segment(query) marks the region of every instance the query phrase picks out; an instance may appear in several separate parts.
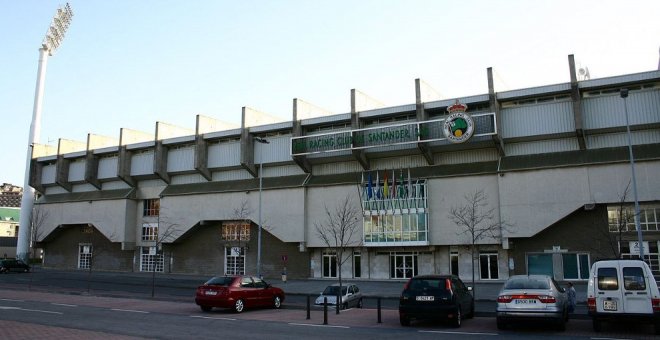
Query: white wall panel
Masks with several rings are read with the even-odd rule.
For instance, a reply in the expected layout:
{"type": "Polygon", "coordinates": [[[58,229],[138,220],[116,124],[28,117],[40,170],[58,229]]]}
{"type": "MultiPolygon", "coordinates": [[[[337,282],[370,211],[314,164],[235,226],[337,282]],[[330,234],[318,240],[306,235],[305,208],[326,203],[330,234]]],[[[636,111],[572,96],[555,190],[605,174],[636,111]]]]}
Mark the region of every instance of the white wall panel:
{"type": "Polygon", "coordinates": [[[86,162],[85,159],[79,159],[77,160],[69,163],[69,173],[68,180],[69,182],[73,182],[84,181],[85,171],[86,162]]]}
{"type": "MultiPolygon", "coordinates": [[[[399,169],[406,169],[416,167],[420,167],[429,166],[425,159],[422,155],[406,155],[408,156],[392,157],[387,158],[375,159],[371,160],[371,168],[374,170],[386,170],[399,169]]],[[[364,171],[361,167],[356,171],[364,171]]],[[[353,163],[359,166],[358,163],[354,162],[353,163]]]]}
{"type": "Polygon", "coordinates": [[[505,143],[505,154],[508,156],[529,155],[547,153],[579,150],[579,145],[576,138],[564,138],[562,139],[557,139],[515,143],[505,143]]]}
{"type": "Polygon", "coordinates": [[[247,170],[241,169],[235,169],[237,170],[232,170],[213,172],[212,175],[212,181],[224,181],[239,180],[250,179],[254,178],[247,170]]]}
{"type": "MultiPolygon", "coordinates": [[[[485,175],[483,176],[471,176],[430,179],[428,180],[427,191],[429,218],[429,231],[431,244],[441,245],[458,244],[470,244],[468,235],[460,235],[464,230],[452,222],[447,216],[453,207],[463,206],[468,203],[464,198],[465,195],[470,195],[481,189],[487,197],[488,209],[497,207],[499,203],[497,187],[497,175],[485,175]]],[[[494,240],[488,240],[482,243],[499,243],[494,240]]],[[[498,218],[496,208],[495,212],[495,218],[498,218]]]]}
{"type": "MultiPolygon", "coordinates": [[[[308,219],[305,227],[308,231],[306,236],[307,247],[327,247],[316,233],[315,224],[323,223],[327,223],[325,210],[327,206],[330,211],[334,211],[340,202],[346,198],[350,199],[357,212],[358,216],[361,216],[361,204],[359,196],[356,191],[355,185],[343,185],[341,186],[315,187],[307,189],[306,205],[301,205],[301,207],[307,207],[306,212],[308,219]]],[[[361,239],[363,234],[363,224],[359,221],[356,236],[361,239]]]]}
{"type": "Polygon", "coordinates": [[[47,187],[45,190],[45,195],[64,194],[68,193],[69,192],[65,189],[59,186],[54,186],[52,187],[47,187]]]}
{"type": "Polygon", "coordinates": [[[173,148],[168,151],[167,168],[167,172],[176,172],[189,171],[194,170],[194,159],[195,147],[192,145],[184,147],[173,148]]]}
{"type": "Polygon", "coordinates": [[[105,157],[99,159],[98,168],[98,178],[100,179],[113,178],[117,178],[118,166],[118,156],[112,157],[105,157]]]}
{"type": "Polygon", "coordinates": [[[175,175],[171,176],[171,184],[173,185],[182,184],[203,183],[209,182],[200,174],[194,173],[196,174],[193,174],[175,175]]]}
{"type": "Polygon", "coordinates": [[[123,189],[127,189],[131,187],[126,183],[120,180],[116,181],[106,182],[102,183],[102,190],[108,190],[123,189]]]}
{"type": "Polygon", "coordinates": [[[361,166],[355,160],[350,162],[337,162],[320,164],[314,165],[312,171],[313,175],[328,175],[345,173],[352,172],[358,172],[363,170],[361,166]]]}
{"type": "Polygon", "coordinates": [[[291,165],[277,166],[271,167],[265,166],[263,172],[264,177],[278,177],[298,175],[303,175],[306,173],[297,165],[293,164],[291,165]]]}
{"type": "MultiPolygon", "coordinates": [[[[625,126],[625,116],[624,101],[617,92],[615,94],[584,98],[582,102],[585,129],[594,129],[625,126]]],[[[643,91],[630,91],[627,100],[626,99],[630,125],[637,125],[653,123],[660,123],[660,111],[657,110],[660,105],[660,90],[645,90],[643,91]]]]}
{"type": "Polygon", "coordinates": [[[269,137],[267,139],[270,144],[264,144],[257,142],[254,143],[254,156],[255,164],[261,163],[263,158],[264,164],[270,163],[291,161],[290,148],[291,150],[291,138],[290,134],[285,136],[269,137]]]}
{"type": "MultiPolygon", "coordinates": [[[[497,150],[494,148],[489,149],[483,149],[469,150],[457,152],[446,152],[442,153],[434,154],[434,159],[437,164],[460,164],[484,162],[497,160],[499,157],[497,150]]],[[[428,164],[420,165],[421,166],[425,166],[428,164]]]]}
{"type": "Polygon", "coordinates": [[[51,165],[47,165],[43,166],[42,170],[41,183],[45,185],[48,184],[53,184],[55,183],[56,175],[56,165],[54,164],[49,164],[51,165]]]}
{"type": "MultiPolygon", "coordinates": [[[[586,140],[587,144],[587,148],[592,149],[613,147],[628,146],[627,133],[617,133],[614,134],[587,135],[586,140]]],[[[639,131],[631,131],[631,140],[633,145],[660,143],[660,130],[643,130],[639,131]]]]}
{"type": "Polygon", "coordinates": [[[502,109],[501,113],[502,125],[502,133],[504,138],[511,138],[529,136],[542,135],[569,132],[576,130],[572,110],[572,103],[569,101],[562,102],[555,102],[520,106],[502,109]]]}
{"type": "Polygon", "coordinates": [[[72,192],[83,192],[98,191],[98,189],[92,185],[87,183],[83,184],[72,185],[72,192]]]}
{"type": "MultiPolygon", "coordinates": [[[[168,221],[182,227],[176,231],[177,237],[202,220],[219,220],[236,218],[234,211],[245,201],[250,215],[246,217],[254,222],[258,221],[258,193],[233,192],[227,193],[175,196],[164,197],[161,201],[161,211],[167,211],[168,221]]],[[[262,219],[265,230],[285,242],[299,242],[304,240],[304,189],[265,190],[262,193],[262,219]],[[295,209],[290,207],[300,207],[295,209]]]]}
{"type": "Polygon", "coordinates": [[[216,144],[210,144],[208,148],[208,168],[212,168],[236,166],[240,165],[240,141],[233,141],[229,142],[224,142],[216,144]]]}
{"type": "Polygon", "coordinates": [[[144,175],[150,175],[154,173],[154,149],[150,149],[146,151],[133,154],[131,160],[131,167],[130,174],[131,176],[144,175]]]}

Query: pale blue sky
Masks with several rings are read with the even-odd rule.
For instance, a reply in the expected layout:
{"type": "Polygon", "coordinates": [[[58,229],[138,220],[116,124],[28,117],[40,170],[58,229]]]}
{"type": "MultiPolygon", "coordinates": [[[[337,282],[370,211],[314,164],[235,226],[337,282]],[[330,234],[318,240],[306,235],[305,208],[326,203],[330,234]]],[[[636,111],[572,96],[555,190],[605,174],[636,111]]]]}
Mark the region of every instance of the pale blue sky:
{"type": "MultiPolygon", "coordinates": [[[[196,113],[239,125],[243,105],[289,120],[292,116],[292,98],[299,98],[339,114],[350,111],[350,89],[355,88],[391,106],[414,102],[414,79],[419,77],[447,98],[487,93],[486,67],[494,67],[497,91],[567,82],[569,78],[567,55],[574,54],[578,63],[589,68],[592,78],[655,70],[658,66],[660,39],[660,1],[420,1],[416,0],[342,1],[131,1],[71,0],[75,16],[61,47],[48,61],[40,143],[56,145],[58,138],[85,141],[88,132],[118,138],[120,127],[153,133],[157,120],[194,130],[196,113]]],[[[57,8],[66,2],[46,0],[0,0],[0,113],[3,124],[0,145],[5,162],[0,173],[0,181],[22,186],[30,121],[32,113],[38,61],[38,49],[57,8]]]]}

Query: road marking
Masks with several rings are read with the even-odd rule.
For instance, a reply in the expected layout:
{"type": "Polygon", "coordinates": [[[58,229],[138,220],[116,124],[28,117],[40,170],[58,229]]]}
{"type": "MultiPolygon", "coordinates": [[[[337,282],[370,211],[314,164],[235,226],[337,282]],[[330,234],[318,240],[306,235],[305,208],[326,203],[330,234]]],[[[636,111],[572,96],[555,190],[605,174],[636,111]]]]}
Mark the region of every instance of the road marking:
{"type": "Polygon", "coordinates": [[[110,310],[124,312],[138,313],[142,313],[147,314],[151,312],[146,311],[133,310],[119,309],[112,309],[110,310]]]}
{"type": "Polygon", "coordinates": [[[17,307],[4,306],[0,306],[0,309],[5,310],[14,310],[27,311],[44,313],[55,314],[64,314],[60,312],[50,311],[38,310],[21,308],[17,307]]]}
{"type": "Polygon", "coordinates": [[[6,299],[0,299],[0,301],[4,301],[17,302],[24,302],[24,300],[7,299],[6,299]]]}
{"type": "Polygon", "coordinates": [[[484,335],[493,336],[497,336],[500,334],[494,333],[472,332],[467,332],[447,331],[423,331],[421,330],[418,332],[423,333],[430,333],[449,334],[468,335],[484,335]]]}
{"type": "Polygon", "coordinates": [[[223,320],[232,321],[236,321],[237,319],[230,318],[214,317],[198,316],[192,315],[189,317],[196,318],[208,319],[223,320]]]}
{"type": "Polygon", "coordinates": [[[50,304],[58,306],[71,307],[77,307],[77,305],[66,304],[58,303],[52,303],[50,304]]]}
{"type": "Polygon", "coordinates": [[[313,324],[295,323],[289,323],[289,325],[297,326],[301,326],[320,327],[339,328],[349,329],[351,327],[346,326],[342,326],[326,325],[313,324]]]}

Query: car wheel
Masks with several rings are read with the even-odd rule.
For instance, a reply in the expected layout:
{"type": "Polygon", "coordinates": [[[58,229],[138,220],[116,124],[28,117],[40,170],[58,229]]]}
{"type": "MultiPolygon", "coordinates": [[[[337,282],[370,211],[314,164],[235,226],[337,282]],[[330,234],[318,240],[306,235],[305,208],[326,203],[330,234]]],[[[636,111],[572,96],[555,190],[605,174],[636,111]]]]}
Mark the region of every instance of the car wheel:
{"type": "Polygon", "coordinates": [[[405,327],[406,327],[410,326],[410,319],[406,317],[402,316],[400,316],[400,324],[405,327]]]}
{"type": "Polygon", "coordinates": [[[275,296],[273,300],[273,306],[276,310],[277,309],[281,308],[281,298],[279,296],[275,296]]]}
{"type": "Polygon", "coordinates": [[[361,299],[359,299],[357,304],[357,308],[363,308],[363,300],[361,299]]]}
{"type": "Polygon", "coordinates": [[[348,303],[343,303],[341,309],[348,309],[348,303]]]}
{"type": "Polygon", "coordinates": [[[562,317],[561,319],[557,320],[556,329],[560,331],[565,331],[566,329],[566,322],[564,318],[562,317]]]}
{"type": "Polygon", "coordinates": [[[600,320],[594,319],[592,321],[593,330],[596,332],[601,332],[603,327],[602,323],[600,320]]]}
{"type": "Polygon", "coordinates": [[[498,318],[496,322],[497,322],[497,328],[500,330],[505,330],[507,327],[507,323],[503,320],[498,318]]]}
{"type": "Polygon", "coordinates": [[[208,306],[200,306],[201,310],[204,312],[210,312],[212,309],[212,307],[208,306]]]}
{"type": "Polygon", "coordinates": [[[655,335],[660,335],[660,320],[657,320],[654,324],[654,329],[655,335]]]}
{"type": "Polygon", "coordinates": [[[237,299],[234,306],[234,311],[237,313],[241,313],[244,309],[245,308],[244,303],[245,302],[241,299],[237,299]]]}
{"type": "Polygon", "coordinates": [[[458,306],[455,313],[454,318],[455,319],[451,320],[451,325],[456,328],[458,328],[461,326],[462,320],[462,315],[460,306],[458,306]]]}

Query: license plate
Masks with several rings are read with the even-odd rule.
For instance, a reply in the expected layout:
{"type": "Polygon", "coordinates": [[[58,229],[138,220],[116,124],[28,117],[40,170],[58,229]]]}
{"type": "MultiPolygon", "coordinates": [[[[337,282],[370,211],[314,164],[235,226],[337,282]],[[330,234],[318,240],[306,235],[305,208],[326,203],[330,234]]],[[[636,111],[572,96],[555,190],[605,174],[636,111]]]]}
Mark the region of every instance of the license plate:
{"type": "Polygon", "coordinates": [[[205,291],[205,295],[208,295],[213,296],[217,295],[217,292],[215,291],[205,291]]]}
{"type": "Polygon", "coordinates": [[[514,304],[536,304],[537,300],[535,299],[516,299],[515,301],[514,299],[514,304]]]}
{"type": "Polygon", "coordinates": [[[434,296],[417,296],[416,299],[418,301],[434,301],[434,296]]]}
{"type": "Polygon", "coordinates": [[[612,311],[616,311],[617,309],[617,302],[612,300],[604,300],[603,303],[603,309],[605,310],[612,311]]]}

